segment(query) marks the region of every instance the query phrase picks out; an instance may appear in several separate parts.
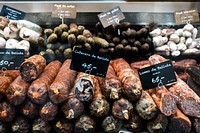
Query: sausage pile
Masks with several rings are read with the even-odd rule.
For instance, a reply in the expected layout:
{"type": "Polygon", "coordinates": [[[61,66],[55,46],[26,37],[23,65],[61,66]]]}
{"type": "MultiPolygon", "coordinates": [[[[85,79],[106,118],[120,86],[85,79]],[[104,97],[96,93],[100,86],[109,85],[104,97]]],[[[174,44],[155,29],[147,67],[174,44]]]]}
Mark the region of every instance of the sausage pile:
{"type": "Polygon", "coordinates": [[[143,90],[137,72],[138,69],[168,60],[159,55],[151,55],[148,60],[134,62],[130,64],[121,58],[114,59],[110,62],[106,77],[102,78],[96,76],[74,71],[69,68],[72,59],[67,59],[62,63],[57,60],[47,64],[45,58],[39,55],[33,55],[21,64],[21,71],[9,71],[1,75],[1,79],[0,120],[0,133],[7,133],[13,132],[22,133],[27,133],[31,132],[36,133],[74,133],[93,133],[101,131],[111,133],[116,133],[124,129],[133,132],[148,132],[152,133],[161,132],[176,132],[187,133],[200,131],[200,110],[199,85],[200,77],[198,64],[195,60],[190,59],[173,62],[174,69],[176,70],[177,82],[167,87],[163,86],[147,90],[143,90]],[[188,74],[183,78],[180,76],[184,74],[188,74]]]}

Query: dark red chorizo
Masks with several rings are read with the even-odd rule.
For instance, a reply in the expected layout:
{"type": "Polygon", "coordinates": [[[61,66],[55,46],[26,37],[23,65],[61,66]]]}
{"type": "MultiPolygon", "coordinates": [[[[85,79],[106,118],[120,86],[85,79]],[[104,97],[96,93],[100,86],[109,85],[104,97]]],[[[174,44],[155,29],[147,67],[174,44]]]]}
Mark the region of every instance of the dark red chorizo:
{"type": "Polygon", "coordinates": [[[72,133],[73,131],[73,122],[66,119],[60,119],[56,120],[53,126],[56,133],[72,133]]]}
{"type": "Polygon", "coordinates": [[[36,79],[42,72],[45,69],[46,65],[46,61],[44,57],[39,55],[34,55],[30,57],[23,62],[20,67],[20,75],[21,75],[23,80],[28,81],[32,81],[36,79]]]}
{"type": "Polygon", "coordinates": [[[49,133],[51,131],[51,127],[50,123],[45,121],[40,118],[33,120],[32,127],[32,133],[49,133]]]}
{"type": "Polygon", "coordinates": [[[199,85],[195,82],[189,77],[187,81],[188,86],[200,97],[200,85],[199,85]]]}
{"type": "Polygon", "coordinates": [[[95,84],[94,95],[92,100],[89,105],[89,110],[91,114],[92,115],[93,115],[97,117],[105,116],[109,113],[110,109],[110,105],[103,95],[102,95],[100,86],[99,81],[100,80],[102,79],[100,77],[98,81],[98,79],[96,76],[95,80],[95,84]]]}
{"type": "Polygon", "coordinates": [[[22,104],[22,107],[21,105],[20,109],[21,114],[27,118],[33,119],[38,117],[39,113],[39,106],[36,104],[32,102],[28,99],[22,104]]]}
{"type": "Polygon", "coordinates": [[[107,116],[103,119],[101,126],[106,133],[118,133],[120,131],[123,124],[122,120],[116,118],[111,115],[107,116]]]}
{"type": "Polygon", "coordinates": [[[76,118],[80,116],[84,110],[85,107],[83,106],[85,106],[83,102],[78,99],[75,95],[75,89],[74,86],[70,93],[66,101],[65,101],[61,104],[61,108],[67,119],[71,119],[76,118]]]}
{"type": "Polygon", "coordinates": [[[136,113],[134,112],[132,112],[131,118],[128,120],[124,121],[124,126],[128,131],[135,132],[140,132],[144,126],[144,124],[141,117],[136,113]]]}
{"type": "Polygon", "coordinates": [[[12,82],[14,80],[12,78],[5,76],[0,76],[0,101],[3,101],[5,96],[6,90],[12,82]]]}
{"type": "Polygon", "coordinates": [[[27,94],[28,98],[30,98],[30,100],[38,104],[41,104],[45,102],[47,98],[48,92],[47,92],[49,87],[55,78],[58,73],[61,66],[62,65],[61,62],[56,60],[57,61],[53,61],[46,66],[44,70],[41,74],[37,79],[33,81],[28,89],[28,93],[27,94]]]}
{"type": "Polygon", "coordinates": [[[11,125],[12,131],[15,133],[26,133],[30,132],[31,127],[29,121],[23,117],[17,117],[13,123],[11,125]]]}
{"type": "Polygon", "coordinates": [[[102,93],[106,98],[115,99],[119,99],[121,97],[122,89],[122,83],[119,81],[117,76],[111,64],[110,63],[107,71],[106,77],[102,84],[102,93]]]}
{"type": "Polygon", "coordinates": [[[80,117],[75,123],[74,128],[74,132],[77,133],[95,133],[96,125],[96,123],[93,119],[93,118],[87,115],[84,115],[80,117]]]}
{"type": "Polygon", "coordinates": [[[133,108],[133,107],[132,103],[128,101],[128,100],[124,98],[121,98],[117,100],[113,103],[112,110],[112,114],[116,117],[120,119],[126,119],[126,120],[130,119],[132,114],[133,108]]]}
{"type": "Polygon", "coordinates": [[[58,112],[58,106],[50,101],[46,103],[41,107],[40,112],[40,117],[45,121],[49,121],[54,120],[58,112]]]}
{"type": "MultiPolygon", "coordinates": [[[[160,111],[167,116],[169,116],[176,113],[176,100],[174,96],[167,90],[165,86],[160,86],[162,87],[158,87],[153,89],[149,89],[148,92],[151,96],[156,104],[160,111]]],[[[150,64],[153,65],[166,61],[167,61],[164,57],[155,54],[155,55],[150,56],[149,59],[150,64]]]]}
{"type": "Polygon", "coordinates": [[[8,70],[4,71],[0,71],[0,76],[5,76],[9,77],[13,80],[17,77],[19,76],[20,71],[18,70],[8,70]]]}
{"type": "Polygon", "coordinates": [[[116,72],[119,79],[122,83],[123,84],[123,88],[122,90],[127,99],[131,101],[138,101],[140,99],[142,92],[142,87],[141,83],[139,79],[131,68],[129,64],[123,59],[121,58],[117,58],[119,59],[115,59],[112,64],[115,71],[116,72]]]}
{"type": "Polygon", "coordinates": [[[67,59],[63,64],[60,69],[56,77],[53,82],[50,86],[48,90],[49,98],[55,103],[60,103],[66,100],[68,97],[70,91],[73,86],[75,78],[76,78],[77,72],[70,69],[70,67],[71,59],[67,59]]]}
{"type": "Polygon", "coordinates": [[[20,104],[25,100],[28,89],[28,88],[30,84],[23,80],[21,76],[19,75],[10,85],[6,91],[6,96],[9,102],[13,104],[14,105],[18,105],[20,104]]]}
{"type": "Polygon", "coordinates": [[[200,133],[200,119],[198,118],[197,117],[194,121],[194,126],[197,133],[200,133]]]}
{"type": "Polygon", "coordinates": [[[167,117],[163,114],[159,112],[154,118],[147,122],[147,128],[150,133],[165,133],[168,125],[168,121],[167,117]]]}
{"type": "Polygon", "coordinates": [[[15,108],[9,103],[5,101],[1,103],[0,104],[0,121],[6,122],[10,122],[14,119],[15,115],[15,108]]]}
{"type": "Polygon", "coordinates": [[[131,68],[134,69],[138,70],[145,67],[150,66],[150,62],[147,60],[143,60],[141,61],[137,61],[130,64],[131,68]]]}
{"type": "Polygon", "coordinates": [[[155,103],[151,97],[148,93],[147,91],[142,91],[142,95],[140,99],[136,104],[135,110],[136,109],[140,117],[142,117],[144,119],[149,120],[153,118],[154,118],[157,113],[157,107],[155,103]]]}
{"type": "Polygon", "coordinates": [[[93,98],[95,86],[95,77],[94,75],[90,75],[85,73],[80,72],[77,76],[76,80],[75,81],[74,88],[75,86],[75,94],[77,98],[81,101],[89,101],[93,98]]]}
{"type": "Polygon", "coordinates": [[[4,96],[5,96],[5,93],[7,89],[9,86],[13,81],[19,74],[19,70],[8,70],[6,71],[1,71],[0,76],[0,101],[2,101],[4,96]]]}
{"type": "Polygon", "coordinates": [[[175,71],[180,72],[184,72],[188,67],[193,66],[197,66],[197,61],[194,59],[184,59],[182,60],[181,60],[173,62],[173,66],[175,70],[175,71]]]}
{"type": "Polygon", "coordinates": [[[181,112],[182,111],[177,108],[177,110],[176,114],[172,115],[170,119],[170,121],[168,127],[171,132],[176,133],[189,133],[191,130],[191,122],[189,118],[181,112]]]}
{"type": "Polygon", "coordinates": [[[185,82],[187,82],[188,78],[190,77],[188,73],[184,72],[184,73],[177,74],[179,75],[177,76],[185,82]]]}
{"type": "Polygon", "coordinates": [[[183,81],[179,78],[177,78],[177,83],[175,84],[171,87],[170,87],[169,91],[175,96],[177,103],[178,106],[184,114],[198,118],[200,118],[200,99],[198,95],[183,81]]]}

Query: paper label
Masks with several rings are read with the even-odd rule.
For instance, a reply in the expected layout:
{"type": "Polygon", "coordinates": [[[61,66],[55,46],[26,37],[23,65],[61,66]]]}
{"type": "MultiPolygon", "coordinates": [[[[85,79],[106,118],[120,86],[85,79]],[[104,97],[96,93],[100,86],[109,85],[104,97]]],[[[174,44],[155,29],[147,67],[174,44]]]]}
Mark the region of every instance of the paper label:
{"type": "Polygon", "coordinates": [[[174,13],[176,24],[184,24],[194,22],[199,22],[199,17],[198,10],[194,9],[190,9],[192,10],[187,10],[177,11],[174,13]]]}
{"type": "Polygon", "coordinates": [[[53,4],[52,17],[55,18],[76,18],[76,14],[77,6],[75,5],[70,4],[56,3],[58,4],[53,4]]]}

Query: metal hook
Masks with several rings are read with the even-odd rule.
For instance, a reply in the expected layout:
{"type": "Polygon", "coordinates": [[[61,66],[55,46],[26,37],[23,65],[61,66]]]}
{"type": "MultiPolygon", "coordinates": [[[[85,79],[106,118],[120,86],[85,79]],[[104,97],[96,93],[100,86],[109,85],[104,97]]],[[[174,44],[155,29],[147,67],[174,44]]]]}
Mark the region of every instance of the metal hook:
{"type": "Polygon", "coordinates": [[[62,24],[64,24],[64,15],[62,14],[60,14],[60,19],[62,20],[62,24]]]}
{"type": "Polygon", "coordinates": [[[1,71],[3,72],[3,76],[7,76],[6,75],[7,68],[3,67],[2,67],[1,71]]]}

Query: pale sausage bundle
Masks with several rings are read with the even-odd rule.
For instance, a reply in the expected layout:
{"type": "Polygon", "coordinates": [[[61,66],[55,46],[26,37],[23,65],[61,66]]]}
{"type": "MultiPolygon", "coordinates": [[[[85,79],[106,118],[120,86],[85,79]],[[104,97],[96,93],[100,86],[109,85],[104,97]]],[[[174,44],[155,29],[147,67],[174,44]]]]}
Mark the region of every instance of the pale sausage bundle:
{"type": "Polygon", "coordinates": [[[20,73],[22,77],[22,79],[29,82],[29,81],[33,81],[34,80],[42,73],[46,66],[46,61],[44,57],[39,55],[34,55],[30,57],[23,62],[20,67],[20,73]]]}
{"type": "Polygon", "coordinates": [[[68,97],[70,91],[73,86],[75,78],[76,78],[77,72],[70,69],[71,59],[67,59],[63,64],[60,69],[56,77],[51,85],[48,90],[49,98],[50,98],[52,102],[56,103],[60,103],[66,100],[68,97]]]}
{"type": "Polygon", "coordinates": [[[48,64],[45,68],[43,72],[37,79],[33,81],[28,90],[27,96],[32,100],[30,101],[32,101],[38,104],[41,104],[45,102],[47,98],[48,93],[47,92],[48,89],[51,84],[55,78],[58,73],[59,70],[62,64],[60,63],[62,62],[60,62],[56,60],[57,61],[54,61],[48,64]]]}
{"type": "Polygon", "coordinates": [[[120,58],[113,60],[113,67],[115,71],[116,72],[119,79],[122,83],[123,84],[123,88],[122,90],[127,99],[131,101],[138,101],[140,99],[142,92],[142,86],[139,79],[129,65],[124,59],[120,58]]]}

